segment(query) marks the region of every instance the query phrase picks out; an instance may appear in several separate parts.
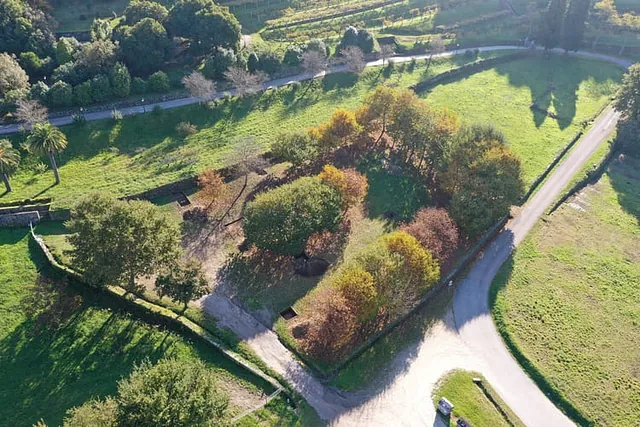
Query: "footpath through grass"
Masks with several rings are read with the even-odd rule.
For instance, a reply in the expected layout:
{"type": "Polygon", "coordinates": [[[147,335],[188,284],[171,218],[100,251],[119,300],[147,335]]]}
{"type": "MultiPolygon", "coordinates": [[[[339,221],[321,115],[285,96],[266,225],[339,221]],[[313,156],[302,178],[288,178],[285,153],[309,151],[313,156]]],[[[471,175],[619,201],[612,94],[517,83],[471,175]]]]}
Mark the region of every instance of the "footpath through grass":
{"type": "MultiPolygon", "coordinates": [[[[436,408],[440,398],[445,397],[454,405],[453,415],[447,420],[449,425],[454,426],[459,418],[464,418],[475,426],[525,426],[506,405],[493,389],[483,376],[477,373],[457,370],[449,373],[440,379],[432,395],[433,401],[436,408]],[[474,383],[475,377],[483,380],[481,385],[474,383]]],[[[443,416],[438,413],[439,418],[443,416]]]]}
{"type": "MultiPolygon", "coordinates": [[[[272,393],[271,386],[233,364],[221,354],[198,342],[192,342],[176,334],[137,320],[121,309],[115,301],[106,301],[103,295],[65,285],[61,280],[47,277],[53,272],[45,265],[46,261],[30,238],[27,229],[0,230],[0,359],[0,421],[6,426],[31,426],[41,418],[49,425],[60,425],[65,412],[91,398],[114,394],[118,380],[128,375],[135,364],[147,358],[153,362],[165,357],[203,358],[217,374],[220,386],[230,392],[232,405],[230,417],[260,402],[262,392],[272,393]],[[56,280],[50,288],[45,285],[51,280],[56,280]]],[[[290,425],[297,418],[288,406],[274,403],[263,415],[267,425],[276,425],[280,422],[290,425]]]]}
{"type": "Polygon", "coordinates": [[[492,287],[493,314],[499,329],[512,349],[530,362],[529,372],[535,378],[544,377],[552,390],[568,399],[582,416],[596,425],[607,426],[637,425],[640,416],[640,242],[640,161],[627,157],[621,162],[616,159],[597,184],[588,187],[539,224],[500,271],[492,287]]]}

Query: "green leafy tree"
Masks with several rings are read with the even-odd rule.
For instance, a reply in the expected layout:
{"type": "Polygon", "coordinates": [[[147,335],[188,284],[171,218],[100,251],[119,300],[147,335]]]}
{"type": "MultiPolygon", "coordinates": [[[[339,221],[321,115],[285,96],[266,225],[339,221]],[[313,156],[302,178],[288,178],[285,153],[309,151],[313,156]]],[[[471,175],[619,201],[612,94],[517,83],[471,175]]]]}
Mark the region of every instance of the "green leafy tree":
{"type": "Polygon", "coordinates": [[[538,41],[544,46],[545,50],[552,49],[560,45],[561,41],[562,41],[564,20],[567,7],[567,0],[550,0],[547,8],[542,14],[540,21],[540,25],[538,33],[538,41]]]}
{"type": "Polygon", "coordinates": [[[91,81],[86,81],[74,87],[73,90],[74,101],[76,105],[85,106],[91,104],[93,100],[92,95],[92,85],[91,81]]]}
{"type": "Polygon", "coordinates": [[[134,77],[132,81],[132,93],[137,94],[144,94],[148,92],[148,85],[147,81],[140,77],[134,77]]]}
{"type": "Polygon", "coordinates": [[[120,38],[121,54],[124,61],[131,71],[137,75],[147,75],[161,68],[164,63],[170,57],[172,45],[165,29],[160,23],[150,18],[146,18],[130,27],[125,27],[120,38]]]}
{"type": "Polygon", "coordinates": [[[51,19],[39,8],[30,6],[30,2],[18,0],[0,0],[0,51],[18,55],[22,52],[32,51],[42,56],[46,56],[49,52],[54,41],[51,19]]]}
{"type": "Polygon", "coordinates": [[[76,67],[80,69],[85,73],[87,77],[92,77],[99,74],[106,74],[115,64],[117,57],[117,49],[115,44],[110,40],[98,40],[88,43],[82,44],[75,55],[76,67]]]}
{"type": "Polygon", "coordinates": [[[630,67],[623,77],[621,86],[620,86],[615,104],[615,108],[625,116],[630,118],[634,121],[640,121],[640,63],[636,63],[630,67]]]}
{"type": "Polygon", "coordinates": [[[564,33],[562,43],[562,47],[567,51],[578,51],[583,40],[586,24],[586,22],[591,4],[591,0],[571,0],[569,5],[564,24],[564,33]]]}
{"type": "Polygon", "coordinates": [[[237,63],[237,57],[233,50],[220,47],[217,47],[205,60],[204,66],[202,72],[205,77],[219,81],[224,79],[224,74],[229,68],[237,63]]]}
{"type": "Polygon", "coordinates": [[[254,73],[258,71],[259,65],[260,60],[258,54],[255,52],[251,52],[248,57],[247,64],[247,69],[250,73],[254,73]]]}
{"type": "Polygon", "coordinates": [[[361,50],[365,54],[369,54],[373,52],[374,48],[374,39],[373,35],[370,31],[366,30],[359,30],[357,37],[357,45],[361,50]]]}
{"type": "Polygon", "coordinates": [[[368,272],[359,266],[350,266],[332,281],[332,285],[340,291],[348,307],[360,322],[364,322],[377,314],[378,308],[378,296],[373,276],[368,272]]]}
{"type": "Polygon", "coordinates": [[[165,21],[168,15],[168,10],[161,4],[151,1],[143,0],[145,1],[137,0],[132,0],[125,9],[124,14],[126,17],[126,21],[128,25],[133,25],[141,21],[146,18],[151,18],[161,23],[165,21]]]}
{"type": "Polygon", "coordinates": [[[34,99],[42,102],[46,102],[48,95],[49,88],[47,84],[42,81],[39,81],[32,85],[30,91],[30,95],[31,99],[34,99]]]}
{"type": "Polygon", "coordinates": [[[38,123],[33,126],[32,132],[28,135],[26,142],[29,151],[37,155],[48,155],[52,169],[54,173],[56,185],[60,183],[60,178],[57,164],[55,159],[55,155],[63,151],[67,146],[67,137],[58,128],[48,123],[38,123]]]}
{"type": "Polygon", "coordinates": [[[183,304],[185,311],[189,302],[200,298],[206,295],[210,292],[210,287],[201,265],[198,261],[191,259],[184,263],[176,263],[171,266],[166,273],[161,274],[156,278],[155,287],[160,297],[167,296],[175,301],[183,304]]]}
{"type": "Polygon", "coordinates": [[[341,199],[337,191],[321,182],[316,178],[306,177],[259,195],[246,208],[243,225],[246,239],[249,244],[255,244],[257,248],[270,250],[280,254],[299,255],[303,253],[308,239],[314,232],[334,231],[342,218],[341,199]]]}
{"type": "Polygon", "coordinates": [[[158,71],[149,76],[148,81],[147,80],[148,89],[154,92],[159,93],[167,92],[170,88],[170,81],[168,75],[162,71],[158,71]]]}
{"type": "Polygon", "coordinates": [[[283,64],[289,67],[296,67],[300,65],[302,60],[303,49],[299,46],[295,45],[291,45],[286,49],[283,59],[283,64]]]}
{"type": "Polygon", "coordinates": [[[35,52],[24,52],[19,55],[19,62],[21,66],[29,76],[31,76],[33,80],[37,79],[41,76],[44,64],[42,60],[39,58],[35,52]]]}
{"type": "Polygon", "coordinates": [[[112,98],[112,90],[111,85],[109,79],[106,75],[96,75],[91,81],[91,92],[92,100],[96,103],[102,103],[107,101],[112,98]]]}
{"type": "Polygon", "coordinates": [[[114,66],[110,71],[109,75],[109,79],[113,90],[113,95],[119,98],[124,98],[130,95],[131,91],[131,76],[126,65],[118,62],[114,66]]]}
{"type": "Polygon", "coordinates": [[[4,96],[8,91],[27,89],[29,86],[29,79],[27,74],[21,67],[14,57],[6,53],[0,53],[0,95],[4,96]]]}
{"type": "Polygon", "coordinates": [[[17,167],[20,161],[20,155],[18,150],[14,149],[10,141],[6,139],[0,139],[0,176],[5,186],[7,193],[13,191],[9,179],[10,176],[17,167]]]}
{"type": "Polygon", "coordinates": [[[74,56],[80,45],[77,39],[73,37],[62,37],[56,42],[54,50],[55,59],[58,65],[62,65],[73,61],[74,56]]]}
{"type": "Polygon", "coordinates": [[[307,132],[301,132],[296,132],[281,134],[277,136],[271,148],[271,150],[275,157],[284,161],[289,162],[295,167],[299,167],[315,159],[318,155],[316,146],[307,132]]]}
{"type": "Polygon", "coordinates": [[[180,0],[170,11],[167,20],[167,27],[172,35],[191,39],[190,49],[196,54],[200,54],[211,51],[218,46],[231,49],[235,51],[239,49],[241,36],[240,25],[234,15],[230,13],[227,7],[218,6],[211,0],[180,0]]]}
{"type": "Polygon", "coordinates": [[[94,41],[105,40],[110,40],[113,32],[113,28],[108,20],[104,19],[94,19],[90,28],[91,39],[94,41]]]}
{"type": "Polygon", "coordinates": [[[72,211],[72,219],[68,225],[72,235],[68,238],[73,247],[70,252],[74,265],[81,269],[88,281],[97,285],[121,285],[131,292],[136,292],[136,278],[144,276],[149,276],[172,264],[180,256],[179,243],[180,232],[176,224],[160,212],[157,207],[146,201],[119,201],[108,195],[95,193],[87,196],[78,203],[72,211]]]}
{"type": "Polygon", "coordinates": [[[92,400],[82,406],[69,411],[64,421],[64,427],[103,427],[126,426],[149,427],[165,426],[180,427],[205,426],[211,427],[224,424],[229,402],[228,394],[220,389],[214,371],[198,359],[164,359],[153,365],[146,361],[135,367],[129,377],[118,382],[117,396],[100,401],[92,400]]]}

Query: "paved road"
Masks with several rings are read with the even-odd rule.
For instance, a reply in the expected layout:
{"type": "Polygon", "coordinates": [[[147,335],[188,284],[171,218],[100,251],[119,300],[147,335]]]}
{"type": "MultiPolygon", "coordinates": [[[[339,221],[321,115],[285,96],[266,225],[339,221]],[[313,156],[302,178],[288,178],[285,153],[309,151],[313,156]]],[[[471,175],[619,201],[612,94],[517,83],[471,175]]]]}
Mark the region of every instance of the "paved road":
{"type": "MultiPolygon", "coordinates": [[[[119,109],[123,115],[141,114],[152,111],[156,107],[167,109],[177,108],[189,105],[195,104],[201,101],[199,98],[188,97],[180,99],[147,104],[143,106],[128,107],[119,109]]],[[[300,82],[334,73],[346,71],[346,66],[337,66],[313,76],[310,74],[302,74],[266,82],[263,86],[263,88],[284,86],[294,82],[300,82]]],[[[628,61],[620,58],[588,52],[577,52],[570,55],[574,55],[616,63],[625,68],[629,65],[628,61]]],[[[87,121],[94,121],[112,118],[111,117],[112,108],[104,110],[85,114],[87,121]]],[[[508,50],[521,50],[526,49],[523,47],[511,46],[490,46],[478,48],[480,52],[492,52],[508,50]]],[[[73,123],[73,119],[71,115],[53,118],[49,121],[56,126],[63,126],[73,123]]],[[[410,56],[394,57],[393,61],[397,63],[408,62],[414,59],[418,60],[428,58],[428,54],[410,56]]],[[[9,125],[0,125],[0,135],[14,133],[19,130],[19,124],[13,124],[9,125]]],[[[442,53],[433,57],[448,57],[460,54],[464,54],[465,50],[460,50],[442,53]]],[[[367,62],[367,67],[382,66],[382,60],[367,62]]],[[[234,96],[235,90],[226,91],[234,96]]],[[[213,98],[219,98],[224,94],[220,93],[213,98]]],[[[554,52],[561,53],[561,50],[555,48],[554,52]]]]}

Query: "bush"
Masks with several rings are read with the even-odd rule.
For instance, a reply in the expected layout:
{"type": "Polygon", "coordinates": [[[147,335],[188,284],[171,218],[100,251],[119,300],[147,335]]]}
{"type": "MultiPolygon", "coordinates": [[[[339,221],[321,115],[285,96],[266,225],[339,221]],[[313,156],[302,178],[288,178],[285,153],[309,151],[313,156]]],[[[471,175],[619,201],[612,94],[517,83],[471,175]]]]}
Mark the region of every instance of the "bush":
{"type": "Polygon", "coordinates": [[[82,114],[73,114],[72,117],[73,123],[80,126],[84,126],[87,122],[86,116],[82,114]]]}
{"type": "Polygon", "coordinates": [[[91,97],[95,103],[102,103],[107,101],[112,98],[113,95],[111,85],[109,79],[106,75],[99,75],[94,77],[91,81],[91,97]]]}
{"type": "Polygon", "coordinates": [[[294,45],[288,47],[285,53],[283,60],[283,64],[289,67],[296,67],[300,65],[302,59],[303,49],[298,46],[294,45]]]}
{"type": "Polygon", "coordinates": [[[48,97],[50,105],[54,107],[65,107],[73,105],[73,90],[71,85],[63,81],[58,81],[52,85],[48,93],[48,97]]]}
{"type": "Polygon", "coordinates": [[[180,122],[176,127],[176,132],[185,137],[196,133],[197,131],[197,127],[193,124],[189,122],[180,122]]]}
{"type": "Polygon", "coordinates": [[[268,51],[260,54],[257,69],[266,73],[270,75],[274,74],[278,72],[282,69],[282,62],[280,56],[276,52],[268,51]]]}
{"type": "Polygon", "coordinates": [[[148,89],[153,92],[160,93],[167,92],[170,88],[169,78],[165,72],[161,71],[157,71],[150,76],[148,80],[148,89]]]}
{"type": "Polygon", "coordinates": [[[76,62],[70,62],[59,66],[53,71],[52,78],[53,82],[62,81],[66,82],[72,85],[77,85],[87,80],[90,76],[82,69],[76,66],[76,62]]]}
{"type": "Polygon", "coordinates": [[[439,208],[423,208],[416,213],[412,221],[408,224],[403,226],[402,230],[416,238],[424,248],[429,250],[441,265],[448,263],[458,247],[459,235],[457,227],[455,223],[450,217],[445,209],[439,208]]]}
{"type": "Polygon", "coordinates": [[[111,113],[111,116],[112,120],[116,121],[121,121],[123,118],[123,114],[120,110],[114,109],[113,109],[111,113]]]}
{"type": "Polygon", "coordinates": [[[372,33],[367,30],[359,30],[357,37],[357,46],[361,49],[363,53],[368,54],[372,53],[374,49],[374,38],[372,33]]]}
{"type": "Polygon", "coordinates": [[[258,69],[260,60],[259,59],[258,55],[254,52],[253,52],[249,54],[247,61],[247,68],[249,72],[254,73],[259,70],[258,69]]]}
{"type": "Polygon", "coordinates": [[[113,96],[120,98],[124,98],[129,96],[131,92],[131,77],[129,72],[127,68],[124,64],[120,63],[116,63],[114,67],[110,70],[109,76],[110,82],[113,89],[113,96]]]}
{"type": "Polygon", "coordinates": [[[75,104],[81,106],[85,106],[91,104],[93,100],[92,95],[92,85],[90,81],[79,84],[74,89],[74,98],[75,104]]]}
{"type": "Polygon", "coordinates": [[[317,150],[312,140],[307,132],[294,132],[296,133],[281,134],[277,136],[271,148],[273,155],[280,160],[292,163],[293,167],[298,167],[317,158],[317,150]]]}
{"type": "Polygon", "coordinates": [[[146,81],[142,78],[140,77],[134,77],[132,83],[132,92],[135,94],[144,94],[148,92],[148,85],[146,81]]]}
{"type": "Polygon", "coordinates": [[[220,47],[217,47],[211,55],[207,56],[202,71],[203,75],[209,79],[220,81],[224,79],[224,74],[229,68],[237,63],[237,57],[233,50],[220,47]]]}
{"type": "Polygon", "coordinates": [[[322,183],[316,178],[306,177],[259,195],[247,206],[243,226],[247,242],[261,249],[267,249],[281,254],[294,255],[299,255],[303,253],[308,238],[315,232],[334,231],[337,227],[342,218],[341,202],[339,194],[332,188],[322,183]]]}

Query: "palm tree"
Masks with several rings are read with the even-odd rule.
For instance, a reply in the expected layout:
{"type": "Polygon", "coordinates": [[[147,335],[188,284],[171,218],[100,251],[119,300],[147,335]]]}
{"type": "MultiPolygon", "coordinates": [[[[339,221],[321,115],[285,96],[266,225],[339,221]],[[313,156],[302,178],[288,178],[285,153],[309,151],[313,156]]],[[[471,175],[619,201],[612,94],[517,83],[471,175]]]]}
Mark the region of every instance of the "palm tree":
{"type": "Polygon", "coordinates": [[[0,176],[6,188],[6,192],[11,192],[12,190],[10,183],[8,179],[11,173],[17,166],[20,160],[20,155],[18,151],[14,149],[10,141],[6,139],[0,139],[0,176]]]}
{"type": "Polygon", "coordinates": [[[42,123],[38,124],[35,124],[31,133],[27,138],[27,145],[30,151],[37,155],[49,155],[51,164],[55,177],[56,184],[60,183],[59,173],[55,159],[55,155],[65,149],[67,145],[67,141],[66,137],[57,127],[53,126],[49,123],[42,123]]]}

